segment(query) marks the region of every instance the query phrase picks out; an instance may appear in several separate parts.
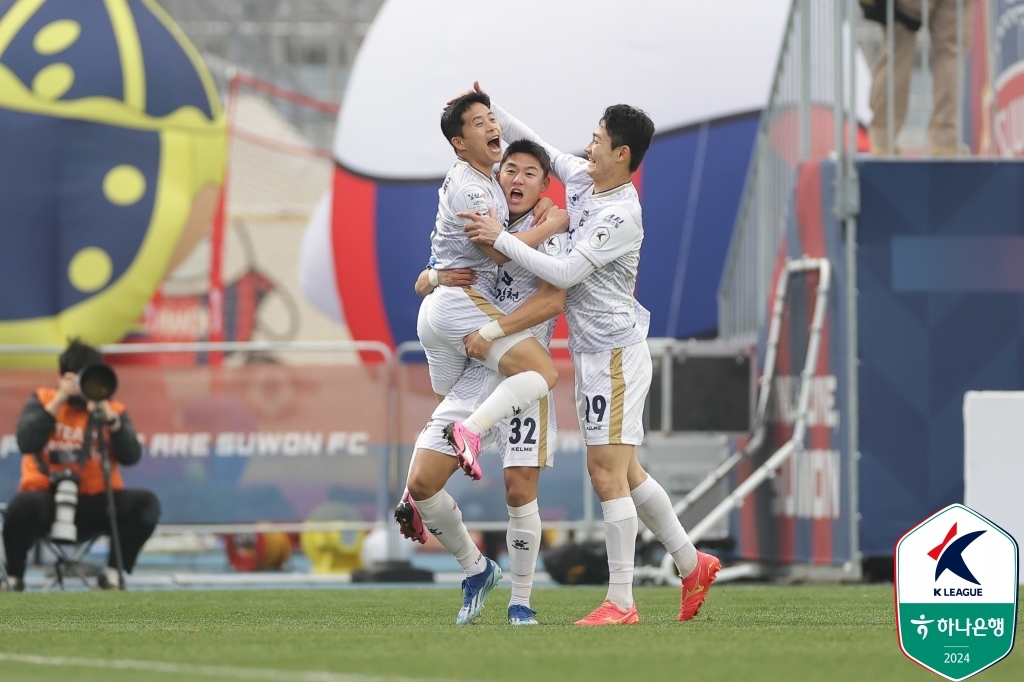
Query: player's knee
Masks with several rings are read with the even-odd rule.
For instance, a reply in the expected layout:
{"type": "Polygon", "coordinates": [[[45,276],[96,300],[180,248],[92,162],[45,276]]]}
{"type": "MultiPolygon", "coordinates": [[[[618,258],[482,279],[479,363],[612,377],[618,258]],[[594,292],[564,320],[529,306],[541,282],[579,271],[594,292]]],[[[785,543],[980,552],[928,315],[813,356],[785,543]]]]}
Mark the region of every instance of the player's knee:
{"type": "Polygon", "coordinates": [[[427,488],[421,480],[413,478],[408,479],[408,490],[413,500],[420,501],[427,499],[432,496],[427,492],[427,488]]]}
{"type": "Polygon", "coordinates": [[[433,489],[434,485],[423,477],[413,474],[408,481],[408,489],[413,500],[420,501],[428,499],[439,491],[433,489]]]}
{"type": "Polygon", "coordinates": [[[604,465],[600,462],[588,462],[588,468],[592,484],[596,492],[601,496],[605,493],[610,494],[624,487],[625,483],[624,478],[624,472],[618,468],[604,465]]]}
{"type": "Polygon", "coordinates": [[[552,390],[556,385],[558,377],[558,373],[553,364],[549,359],[545,366],[538,370],[538,371],[547,383],[549,390],[552,390]]]}
{"type": "Polygon", "coordinates": [[[506,502],[509,507],[521,507],[535,500],[537,496],[535,486],[530,485],[524,481],[518,481],[506,487],[506,502]]]}

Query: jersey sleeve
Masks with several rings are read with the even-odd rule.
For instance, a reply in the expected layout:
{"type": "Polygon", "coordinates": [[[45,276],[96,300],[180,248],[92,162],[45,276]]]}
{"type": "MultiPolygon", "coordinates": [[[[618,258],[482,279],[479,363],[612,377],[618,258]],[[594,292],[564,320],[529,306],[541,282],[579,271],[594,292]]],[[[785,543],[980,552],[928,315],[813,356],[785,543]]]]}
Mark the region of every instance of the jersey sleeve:
{"type": "Polygon", "coordinates": [[[594,264],[581,253],[571,253],[564,257],[554,257],[533,249],[509,233],[503,231],[494,243],[494,248],[507,256],[539,278],[561,289],[567,289],[582,281],[595,270],[594,264]]]}
{"type": "Polygon", "coordinates": [[[602,267],[636,248],[638,242],[638,238],[642,238],[642,229],[639,223],[627,213],[614,209],[604,209],[597,214],[588,227],[577,239],[574,245],[574,250],[579,252],[598,268],[602,267]]]}
{"type": "Polygon", "coordinates": [[[542,146],[551,158],[553,174],[564,184],[568,184],[586,173],[587,161],[580,157],[562,152],[546,142],[529,127],[514,117],[492,101],[491,110],[502,129],[502,135],[504,140],[509,143],[523,139],[529,140],[542,146]]]}
{"type": "MultiPolygon", "coordinates": [[[[471,183],[457,189],[451,197],[451,205],[453,213],[468,212],[480,214],[485,217],[489,215],[488,208],[496,206],[500,200],[498,197],[493,196],[493,190],[480,183],[471,183]]],[[[470,219],[462,219],[462,223],[467,223],[470,219]]]]}

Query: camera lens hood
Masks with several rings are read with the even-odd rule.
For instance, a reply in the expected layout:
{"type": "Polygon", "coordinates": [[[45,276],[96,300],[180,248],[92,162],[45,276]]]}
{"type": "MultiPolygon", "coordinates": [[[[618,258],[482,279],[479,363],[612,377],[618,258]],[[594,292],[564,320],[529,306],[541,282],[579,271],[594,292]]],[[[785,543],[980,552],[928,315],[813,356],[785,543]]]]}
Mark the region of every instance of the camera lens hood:
{"type": "Polygon", "coordinates": [[[77,376],[77,381],[79,393],[86,398],[97,402],[111,398],[117,389],[118,383],[116,375],[112,368],[104,363],[96,363],[81,370],[77,376]]]}

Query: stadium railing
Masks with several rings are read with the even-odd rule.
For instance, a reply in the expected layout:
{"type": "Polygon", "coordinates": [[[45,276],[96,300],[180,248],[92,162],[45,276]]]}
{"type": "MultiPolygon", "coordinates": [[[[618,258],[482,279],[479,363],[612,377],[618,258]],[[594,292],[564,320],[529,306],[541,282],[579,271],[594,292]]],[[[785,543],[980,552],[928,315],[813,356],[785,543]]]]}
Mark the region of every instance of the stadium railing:
{"type": "MultiPolygon", "coordinates": [[[[845,419],[847,463],[844,473],[850,501],[851,556],[858,557],[858,440],[857,385],[856,250],[859,189],[855,162],[858,127],[856,112],[858,37],[861,11],[857,0],[793,0],[767,104],[763,110],[741,202],[718,292],[720,337],[724,340],[757,344],[769,324],[772,307],[773,276],[786,255],[785,234],[795,218],[795,190],[801,164],[829,159],[835,164],[834,203],[831,209],[844,229],[845,275],[839,295],[845,298],[845,385],[841,387],[848,406],[845,419]]],[[[801,394],[808,382],[801,378],[801,394]]]]}

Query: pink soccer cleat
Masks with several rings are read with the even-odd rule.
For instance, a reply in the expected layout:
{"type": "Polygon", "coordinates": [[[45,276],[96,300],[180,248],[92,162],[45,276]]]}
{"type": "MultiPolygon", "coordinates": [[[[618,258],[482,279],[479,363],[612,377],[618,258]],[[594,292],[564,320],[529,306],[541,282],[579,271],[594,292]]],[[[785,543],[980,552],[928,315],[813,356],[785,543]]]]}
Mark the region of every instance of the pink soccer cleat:
{"type": "Polygon", "coordinates": [[[427,541],[428,536],[420,514],[407,489],[395,510],[395,519],[403,536],[424,545],[427,541]]]}
{"type": "Polygon", "coordinates": [[[629,610],[623,610],[609,600],[605,600],[602,605],[585,618],[578,620],[574,624],[580,626],[628,625],[639,624],[640,618],[635,602],[629,610]]]}
{"type": "Polygon", "coordinates": [[[478,460],[478,456],[482,448],[479,436],[468,431],[461,421],[445,426],[443,434],[455,452],[459,465],[468,477],[474,480],[480,480],[483,475],[478,460]]]}
{"type": "Polygon", "coordinates": [[[693,619],[698,613],[717,574],[721,568],[721,561],[712,555],[697,551],[698,561],[697,566],[691,574],[683,578],[681,588],[681,607],[678,617],[678,621],[687,621],[693,619]]]}

